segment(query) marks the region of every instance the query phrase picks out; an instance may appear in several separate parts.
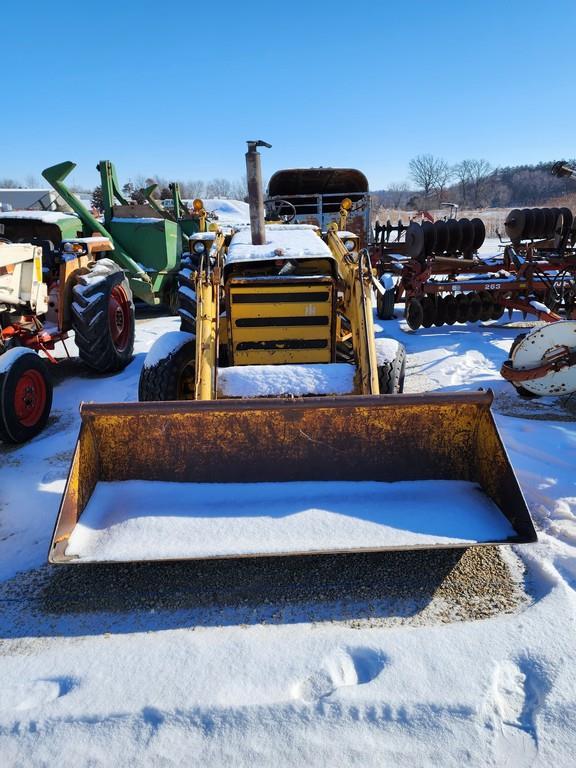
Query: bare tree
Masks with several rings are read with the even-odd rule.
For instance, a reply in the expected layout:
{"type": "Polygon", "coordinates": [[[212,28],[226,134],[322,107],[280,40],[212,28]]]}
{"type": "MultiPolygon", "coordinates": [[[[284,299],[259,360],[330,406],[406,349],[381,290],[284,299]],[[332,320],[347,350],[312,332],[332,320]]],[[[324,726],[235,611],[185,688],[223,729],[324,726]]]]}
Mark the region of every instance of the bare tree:
{"type": "Polygon", "coordinates": [[[474,204],[477,206],[481,204],[481,193],[486,179],[492,170],[490,163],[484,159],[470,161],[470,169],[471,181],[473,189],[474,199],[474,204]]]}
{"type": "Polygon", "coordinates": [[[11,178],[0,178],[0,188],[6,189],[10,189],[21,188],[20,183],[15,180],[11,178]]]}
{"type": "Polygon", "coordinates": [[[245,174],[240,179],[232,183],[230,191],[230,194],[233,199],[242,200],[246,200],[248,195],[247,184],[247,179],[245,174]]]}
{"type": "Polygon", "coordinates": [[[192,180],[185,182],[180,182],[181,195],[186,199],[202,198],[205,194],[205,184],[203,180],[192,180]]]}
{"type": "Polygon", "coordinates": [[[435,187],[437,191],[439,202],[441,205],[444,195],[444,191],[448,182],[453,177],[453,169],[449,166],[447,162],[441,159],[436,159],[436,176],[435,187]]]}
{"type": "Polygon", "coordinates": [[[394,208],[399,209],[406,199],[409,188],[408,184],[405,182],[395,182],[390,184],[387,191],[390,195],[391,202],[394,208]]]}
{"type": "Polygon", "coordinates": [[[465,205],[468,188],[472,180],[472,168],[474,161],[472,160],[464,160],[454,166],[453,171],[460,187],[461,199],[462,204],[465,205]]]}
{"type": "Polygon", "coordinates": [[[222,178],[216,178],[207,183],[206,188],[206,197],[210,198],[219,197],[230,197],[231,186],[232,186],[229,180],[222,178]]]}
{"type": "Polygon", "coordinates": [[[432,190],[437,186],[438,161],[433,155],[425,154],[416,157],[409,161],[410,178],[423,190],[425,196],[429,195],[432,190]]]}

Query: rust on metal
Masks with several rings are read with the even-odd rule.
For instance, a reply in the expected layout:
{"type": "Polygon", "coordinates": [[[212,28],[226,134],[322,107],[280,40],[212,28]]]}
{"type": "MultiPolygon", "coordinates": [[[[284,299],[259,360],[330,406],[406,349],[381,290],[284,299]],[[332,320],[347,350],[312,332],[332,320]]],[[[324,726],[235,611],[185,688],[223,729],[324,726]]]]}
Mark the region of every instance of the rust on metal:
{"type": "Polygon", "coordinates": [[[515,529],[517,537],[502,543],[535,541],[536,536],[531,519],[490,411],[491,392],[441,394],[327,397],[292,400],[279,399],[102,404],[84,404],[81,408],[82,425],[48,558],[53,563],[67,562],[66,539],[80,518],[98,481],[147,480],[198,483],[274,482],[312,480],[363,480],[386,481],[443,479],[475,481],[497,505],[515,529]]]}

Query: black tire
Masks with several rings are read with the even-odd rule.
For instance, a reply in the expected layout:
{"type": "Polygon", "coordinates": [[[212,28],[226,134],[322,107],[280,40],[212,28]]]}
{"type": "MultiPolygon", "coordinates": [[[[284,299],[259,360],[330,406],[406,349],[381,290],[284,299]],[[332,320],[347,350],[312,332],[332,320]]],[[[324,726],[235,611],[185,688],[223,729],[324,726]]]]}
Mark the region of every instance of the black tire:
{"type": "Polygon", "coordinates": [[[405,375],[406,357],[406,353],[404,345],[398,343],[395,355],[392,360],[385,360],[379,355],[380,358],[377,365],[380,394],[398,394],[403,392],[405,375]]]}
{"type": "MultiPolygon", "coordinates": [[[[540,396],[526,389],[521,385],[516,384],[513,382],[511,382],[515,389],[518,395],[524,398],[529,399],[534,399],[540,396]]],[[[527,333],[522,333],[517,336],[513,341],[510,350],[509,354],[509,358],[511,361],[513,353],[517,347],[527,335],[527,333]]]]}
{"type": "Polygon", "coordinates": [[[435,311],[434,326],[440,327],[445,324],[446,318],[446,306],[444,297],[436,295],[435,304],[435,311]]]}
{"type": "Polygon", "coordinates": [[[195,333],[196,329],[196,321],[197,307],[195,287],[195,282],[193,278],[193,274],[198,265],[194,263],[191,256],[186,256],[182,258],[180,270],[178,276],[178,313],[181,319],[181,323],[180,327],[181,331],[189,333],[195,333]]]}
{"type": "Polygon", "coordinates": [[[421,301],[418,299],[413,298],[408,301],[405,311],[406,320],[409,327],[415,331],[422,325],[423,317],[423,309],[421,301]]]}
{"type": "Polygon", "coordinates": [[[107,373],[121,370],[132,360],[135,334],[135,313],[132,295],[128,280],[121,268],[109,259],[99,259],[86,274],[78,276],[76,284],[73,288],[71,309],[72,323],[81,360],[88,366],[99,373],[107,373]]]}
{"type": "Polygon", "coordinates": [[[482,302],[478,294],[474,293],[468,293],[468,322],[473,323],[478,322],[480,319],[482,311],[482,302]]]}
{"type": "Polygon", "coordinates": [[[423,317],[422,322],[422,326],[425,328],[429,328],[434,325],[436,314],[436,305],[434,299],[431,295],[426,295],[422,300],[423,317]]]}
{"type": "Polygon", "coordinates": [[[458,309],[455,297],[451,294],[444,297],[444,307],[445,323],[449,325],[453,325],[457,320],[458,309]]]}
{"type": "Polygon", "coordinates": [[[491,294],[487,291],[483,291],[479,293],[479,297],[482,303],[482,305],[480,317],[480,321],[485,322],[491,319],[491,315],[493,310],[493,299],[491,294]]]}
{"type": "Polygon", "coordinates": [[[164,305],[172,316],[177,316],[179,313],[179,287],[177,278],[173,278],[164,290],[163,301],[164,305]]]}
{"type": "Polygon", "coordinates": [[[21,347],[9,350],[0,357],[0,439],[13,443],[24,443],[43,431],[49,417],[52,403],[53,389],[47,365],[35,352],[21,347]]]}
{"type": "Polygon", "coordinates": [[[178,331],[171,334],[166,334],[159,338],[148,354],[141,372],[139,381],[138,394],[139,401],[169,401],[189,399],[194,399],[194,375],[196,342],[194,337],[178,331]],[[158,359],[155,349],[157,344],[162,345],[161,350],[170,350],[166,352],[158,359]],[[171,350],[170,335],[174,337],[171,350]]]}
{"type": "Polygon", "coordinates": [[[377,315],[379,319],[385,320],[394,319],[395,295],[395,288],[390,288],[385,290],[385,294],[381,294],[378,290],[376,293],[376,301],[377,315]]]}

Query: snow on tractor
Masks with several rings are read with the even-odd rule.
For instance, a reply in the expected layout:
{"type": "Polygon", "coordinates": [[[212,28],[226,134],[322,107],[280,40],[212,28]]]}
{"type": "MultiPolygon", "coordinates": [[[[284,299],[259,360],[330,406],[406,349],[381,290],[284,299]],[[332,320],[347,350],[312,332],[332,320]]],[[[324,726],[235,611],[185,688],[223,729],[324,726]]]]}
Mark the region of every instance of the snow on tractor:
{"type": "Polygon", "coordinates": [[[138,403],[82,404],[82,424],[50,548],[50,563],[73,563],[267,556],[447,547],[534,541],[537,535],[490,411],[491,392],[402,395],[405,350],[396,341],[374,337],[372,298],[375,279],[366,249],[359,248],[359,236],[344,228],[347,206],[340,202],[336,213],[341,219],[322,225],[286,222],[295,212],[278,198],[268,208],[275,220],[265,223],[258,142],[250,142],[246,157],[251,226],[226,234],[223,230],[191,236],[190,261],[180,285],[188,300],[182,319],[187,329],[162,335],[148,353],[141,373],[138,403]],[[480,498],[491,508],[487,518],[477,505],[480,498]],[[451,518],[443,513],[453,503],[451,518]],[[426,505],[436,498],[434,511],[426,505]]]}
{"type": "Polygon", "coordinates": [[[57,249],[52,242],[44,240],[39,243],[11,243],[4,237],[0,243],[0,440],[17,443],[31,439],[43,429],[48,420],[52,399],[52,387],[47,362],[58,362],[51,353],[58,342],[65,342],[72,330],[81,360],[94,371],[107,373],[123,369],[132,358],[134,339],[134,307],[130,287],[123,271],[111,260],[102,256],[112,249],[107,238],[95,237],[64,240],[57,249]]]}

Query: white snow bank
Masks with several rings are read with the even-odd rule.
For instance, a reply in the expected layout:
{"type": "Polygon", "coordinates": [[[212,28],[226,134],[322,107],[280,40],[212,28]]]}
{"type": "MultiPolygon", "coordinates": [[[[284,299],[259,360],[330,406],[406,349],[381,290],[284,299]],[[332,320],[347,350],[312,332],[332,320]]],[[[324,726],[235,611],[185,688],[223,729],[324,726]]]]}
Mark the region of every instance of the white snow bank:
{"type": "MultiPolygon", "coordinates": [[[[203,200],[205,211],[217,214],[218,218],[218,223],[222,225],[237,225],[246,224],[250,222],[249,206],[246,202],[239,200],[216,198],[207,198],[203,200]]],[[[193,201],[185,201],[190,203],[193,201]]]]}
{"type": "Polygon", "coordinates": [[[259,365],[233,366],[218,369],[218,382],[219,396],[247,398],[256,397],[269,397],[291,395],[297,396],[312,395],[330,395],[349,394],[354,391],[355,366],[345,363],[334,364],[284,365],[259,365]]]}
{"type": "Polygon", "coordinates": [[[476,484],[460,481],[351,482],[331,481],[233,484],[135,481],[99,483],[70,538],[66,553],[90,561],[124,561],[157,558],[176,558],[341,550],[382,547],[425,546],[453,543],[471,543],[505,539],[515,535],[510,523],[476,484]]]}
{"type": "Polygon", "coordinates": [[[320,258],[332,258],[331,251],[316,232],[316,228],[310,225],[267,225],[266,229],[266,243],[262,245],[253,245],[251,241],[251,230],[241,230],[234,234],[226,258],[226,263],[279,259],[320,258]]]}

